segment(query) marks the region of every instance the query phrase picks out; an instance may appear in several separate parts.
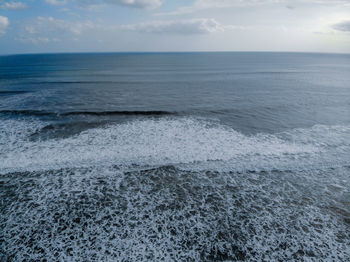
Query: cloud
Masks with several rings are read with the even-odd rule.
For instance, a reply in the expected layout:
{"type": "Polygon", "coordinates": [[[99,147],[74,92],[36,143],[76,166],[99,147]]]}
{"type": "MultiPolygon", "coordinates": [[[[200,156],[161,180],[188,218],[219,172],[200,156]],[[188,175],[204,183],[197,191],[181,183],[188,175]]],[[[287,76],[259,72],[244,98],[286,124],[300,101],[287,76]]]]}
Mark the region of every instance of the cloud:
{"type": "Polygon", "coordinates": [[[62,41],[63,42],[89,38],[93,35],[101,33],[111,36],[126,31],[143,33],[164,34],[190,35],[201,34],[208,34],[233,29],[229,26],[224,26],[222,25],[214,19],[203,18],[199,19],[150,21],[142,23],[121,25],[107,25],[93,22],[88,20],[86,21],[74,21],[58,19],[51,17],[42,17],[40,16],[23,26],[23,28],[17,39],[18,41],[36,44],[43,44],[62,41]]]}
{"type": "Polygon", "coordinates": [[[4,2],[4,3],[0,5],[0,9],[11,10],[26,9],[27,7],[27,5],[25,3],[21,2],[4,2]]]}
{"type": "Polygon", "coordinates": [[[6,32],[6,30],[10,23],[8,18],[4,16],[1,16],[0,14],[0,36],[5,34],[6,32]]]}
{"type": "Polygon", "coordinates": [[[169,15],[181,15],[188,14],[204,10],[226,8],[254,6],[272,4],[282,4],[290,8],[290,7],[295,8],[295,5],[301,4],[324,5],[350,5],[350,0],[195,0],[193,4],[188,6],[184,6],[177,9],[169,12],[160,13],[156,14],[160,16],[169,15]]]}
{"type": "MultiPolygon", "coordinates": [[[[83,5],[90,7],[90,6],[94,7],[99,6],[104,6],[108,4],[117,5],[133,8],[144,9],[154,9],[160,7],[162,4],[162,0],[79,0],[79,2],[83,5]]],[[[57,1],[55,0],[47,0],[50,1],[57,1]]]]}
{"type": "Polygon", "coordinates": [[[273,3],[277,3],[284,0],[195,0],[193,4],[189,6],[184,6],[177,9],[178,10],[156,14],[159,15],[178,15],[189,14],[198,11],[216,8],[225,8],[243,6],[255,5],[262,4],[273,3]]]}
{"type": "Polygon", "coordinates": [[[162,4],[163,3],[159,0],[105,0],[106,3],[120,4],[120,5],[137,8],[146,9],[154,9],[161,6],[162,4]]]}
{"type": "Polygon", "coordinates": [[[146,33],[158,33],[181,34],[205,34],[217,32],[224,31],[224,27],[218,22],[214,19],[209,19],[203,18],[201,19],[174,20],[168,21],[154,21],[141,23],[137,24],[125,25],[120,27],[121,29],[129,31],[134,31],[146,33]]]}
{"type": "Polygon", "coordinates": [[[46,3],[53,5],[63,5],[67,3],[67,0],[45,0],[46,3]]]}
{"type": "MultiPolygon", "coordinates": [[[[326,5],[330,4],[335,5],[333,4],[340,5],[344,5],[342,4],[348,5],[350,2],[350,0],[310,0],[309,2],[317,4],[326,4],[326,5]]],[[[306,0],[300,0],[306,2],[308,1],[306,0]]]]}
{"type": "Polygon", "coordinates": [[[90,29],[94,29],[96,26],[93,22],[89,21],[82,21],[74,22],[58,19],[56,19],[52,17],[41,17],[39,16],[33,24],[25,26],[25,29],[27,33],[32,34],[43,33],[58,32],[68,32],[77,35],[81,34],[84,31],[90,29]]]}
{"type": "Polygon", "coordinates": [[[350,32],[350,20],[345,20],[347,21],[343,21],[332,26],[332,28],[338,31],[349,32],[350,32]]]}
{"type": "Polygon", "coordinates": [[[197,8],[203,9],[214,8],[222,8],[234,6],[247,5],[253,5],[271,3],[277,3],[282,1],[280,0],[196,0],[194,4],[197,8]]]}
{"type": "Polygon", "coordinates": [[[339,5],[340,4],[349,4],[350,0],[197,0],[194,2],[194,6],[196,6],[200,8],[223,8],[233,6],[259,5],[260,4],[286,4],[288,5],[301,3],[316,4],[326,4],[326,5],[330,4],[334,5],[335,4],[339,5]]]}
{"type": "Polygon", "coordinates": [[[58,42],[61,40],[57,38],[43,37],[39,36],[29,37],[25,37],[21,36],[23,37],[18,38],[18,40],[24,43],[29,43],[27,42],[34,44],[46,44],[52,42],[58,42]]]}
{"type": "Polygon", "coordinates": [[[56,19],[52,17],[41,17],[39,16],[33,21],[24,26],[22,31],[17,39],[23,42],[27,42],[35,44],[43,43],[56,42],[60,41],[62,39],[70,39],[79,37],[82,34],[87,31],[99,28],[98,25],[90,21],[69,21],[60,19],[56,19]]]}

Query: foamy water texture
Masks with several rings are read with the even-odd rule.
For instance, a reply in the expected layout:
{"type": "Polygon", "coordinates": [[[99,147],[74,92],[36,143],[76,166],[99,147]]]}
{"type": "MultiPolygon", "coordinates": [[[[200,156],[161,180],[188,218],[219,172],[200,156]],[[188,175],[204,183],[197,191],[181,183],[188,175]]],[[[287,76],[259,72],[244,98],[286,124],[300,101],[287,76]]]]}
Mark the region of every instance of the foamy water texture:
{"type": "Polygon", "coordinates": [[[41,170],[102,165],[161,165],[216,162],[225,162],[217,164],[217,168],[228,165],[235,170],[288,169],[297,167],[310,169],[310,165],[318,167],[320,163],[334,165],[342,165],[350,161],[346,154],[350,152],[350,127],[344,126],[317,126],[307,129],[297,129],[273,135],[265,134],[260,134],[249,136],[244,135],[231,128],[223,126],[216,122],[190,118],[174,119],[142,120],[90,129],[68,138],[33,139],[33,135],[45,127],[45,123],[37,121],[27,121],[9,120],[1,122],[2,130],[0,137],[2,162],[0,164],[0,170],[11,171],[41,170]]]}
{"type": "Polygon", "coordinates": [[[0,233],[0,260],[9,261],[118,261],[286,261],[294,260],[317,261],[350,261],[350,126],[316,126],[273,134],[245,135],[217,122],[203,119],[179,117],[170,118],[162,117],[106,125],[88,129],[70,136],[46,135],[48,123],[37,120],[0,120],[0,194],[1,198],[0,233]]]}

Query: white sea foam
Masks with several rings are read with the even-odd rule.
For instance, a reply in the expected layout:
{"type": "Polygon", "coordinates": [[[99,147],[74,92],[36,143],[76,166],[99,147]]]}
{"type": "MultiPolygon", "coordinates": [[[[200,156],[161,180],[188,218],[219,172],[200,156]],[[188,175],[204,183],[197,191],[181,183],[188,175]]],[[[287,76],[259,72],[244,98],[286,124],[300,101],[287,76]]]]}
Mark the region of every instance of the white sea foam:
{"type": "Polygon", "coordinates": [[[172,119],[168,118],[158,119],[141,120],[120,124],[115,124],[87,130],[71,137],[32,141],[29,136],[43,127],[45,123],[38,121],[27,121],[9,120],[0,122],[0,137],[1,153],[0,171],[13,171],[55,169],[69,167],[79,167],[99,165],[128,165],[132,164],[145,165],[192,164],[214,165],[220,161],[220,166],[227,166],[236,170],[245,169],[286,169],[296,167],[310,167],[322,165],[344,165],[349,164],[350,159],[343,154],[350,154],[350,126],[317,126],[306,129],[298,129],[274,135],[268,134],[259,134],[251,136],[247,136],[217,123],[199,119],[187,118],[172,119]]]}
{"type": "Polygon", "coordinates": [[[59,137],[39,140],[48,123],[35,120],[0,120],[0,195],[2,212],[0,216],[0,260],[23,260],[102,261],[199,261],[241,260],[250,261],[331,260],[346,261],[350,259],[349,210],[348,203],[350,195],[349,164],[350,126],[315,126],[310,128],[290,130],[279,134],[260,134],[247,136],[217,122],[192,118],[163,118],[144,120],[89,129],[67,138],[59,137]],[[12,171],[34,171],[8,173],[12,171]]]}
{"type": "Polygon", "coordinates": [[[0,196],[2,200],[2,213],[0,219],[2,244],[0,258],[18,261],[25,259],[39,261],[44,258],[50,261],[171,261],[306,261],[348,261],[350,257],[350,236],[349,225],[343,222],[349,214],[341,205],[349,192],[347,187],[328,190],[323,190],[346,176],[349,169],[339,169],[328,172],[300,173],[266,173],[184,172],[172,167],[164,167],[141,171],[122,172],[116,168],[95,168],[69,169],[49,172],[13,173],[0,177],[0,196]],[[323,176],[327,177],[327,182],[322,181],[323,176]]]}

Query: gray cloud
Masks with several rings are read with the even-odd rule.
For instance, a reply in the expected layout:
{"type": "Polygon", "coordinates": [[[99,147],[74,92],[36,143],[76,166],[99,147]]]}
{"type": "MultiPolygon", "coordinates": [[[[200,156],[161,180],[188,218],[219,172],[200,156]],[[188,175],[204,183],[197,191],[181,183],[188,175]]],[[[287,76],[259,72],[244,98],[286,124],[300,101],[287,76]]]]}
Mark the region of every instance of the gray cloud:
{"type": "Polygon", "coordinates": [[[121,29],[129,31],[134,31],[146,33],[158,33],[181,34],[205,34],[217,32],[224,31],[224,27],[218,22],[214,19],[209,19],[203,18],[201,19],[174,20],[166,21],[154,21],[128,25],[121,26],[121,29]]]}
{"type": "Polygon", "coordinates": [[[27,7],[27,5],[25,3],[21,2],[5,2],[1,4],[0,5],[0,9],[11,10],[26,9],[27,7]]]}
{"type": "Polygon", "coordinates": [[[343,21],[332,26],[333,28],[334,29],[340,31],[346,32],[350,32],[350,20],[346,20],[348,21],[343,21]]]}

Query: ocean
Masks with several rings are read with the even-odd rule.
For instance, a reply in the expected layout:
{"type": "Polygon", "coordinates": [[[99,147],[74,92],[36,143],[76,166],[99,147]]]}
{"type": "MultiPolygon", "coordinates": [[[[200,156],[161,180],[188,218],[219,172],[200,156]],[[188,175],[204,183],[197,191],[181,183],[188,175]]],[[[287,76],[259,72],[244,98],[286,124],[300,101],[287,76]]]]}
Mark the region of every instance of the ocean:
{"type": "Polygon", "coordinates": [[[0,261],[319,261],[350,261],[350,55],[305,53],[239,53],[113,53],[20,55],[0,56],[0,261]]]}

